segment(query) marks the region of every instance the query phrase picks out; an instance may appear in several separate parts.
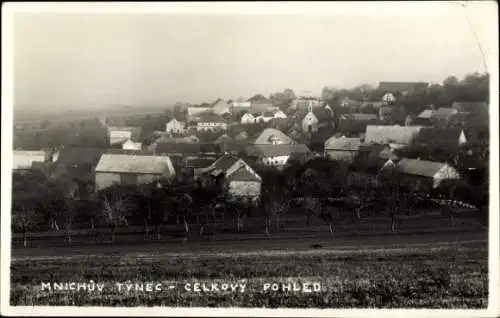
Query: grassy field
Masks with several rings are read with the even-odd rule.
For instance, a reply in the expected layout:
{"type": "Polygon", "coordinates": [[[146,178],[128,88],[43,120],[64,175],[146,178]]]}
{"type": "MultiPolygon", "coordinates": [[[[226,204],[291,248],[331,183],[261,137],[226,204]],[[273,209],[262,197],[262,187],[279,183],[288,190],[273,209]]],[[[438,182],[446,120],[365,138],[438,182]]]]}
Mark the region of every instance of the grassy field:
{"type": "Polygon", "coordinates": [[[144,250],[140,253],[124,252],[114,256],[111,246],[108,253],[13,259],[11,267],[11,305],[30,305],[153,306],[265,307],[352,308],[483,308],[487,307],[488,276],[486,243],[456,243],[446,245],[429,241],[421,246],[411,247],[402,240],[403,247],[389,247],[386,242],[379,248],[364,246],[359,242],[353,242],[354,247],[335,250],[327,247],[320,249],[298,249],[266,251],[263,243],[258,252],[234,251],[222,252],[222,248],[200,252],[196,248],[189,252],[189,247],[168,253],[144,250]],[[104,286],[102,291],[57,291],[41,290],[41,282],[66,282],[87,283],[91,280],[104,286]],[[264,283],[302,282],[319,283],[322,291],[309,293],[263,290],[264,283]],[[195,282],[207,284],[210,290],[212,284],[245,285],[245,290],[196,292],[184,290],[186,282],[192,290],[195,282]],[[142,291],[134,289],[118,291],[116,283],[124,283],[128,281],[133,284],[151,282],[155,288],[158,283],[162,290],[142,291]]]}

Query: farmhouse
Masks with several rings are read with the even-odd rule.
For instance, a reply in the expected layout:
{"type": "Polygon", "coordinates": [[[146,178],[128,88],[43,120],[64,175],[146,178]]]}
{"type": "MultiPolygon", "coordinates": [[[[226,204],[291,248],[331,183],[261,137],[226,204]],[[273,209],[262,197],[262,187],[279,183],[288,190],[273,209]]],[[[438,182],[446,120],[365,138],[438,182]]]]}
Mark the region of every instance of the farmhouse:
{"type": "Polygon", "coordinates": [[[141,150],[142,148],[142,143],[140,142],[135,142],[130,139],[129,139],[122,144],[122,149],[127,150],[141,150]]]}
{"type": "Polygon", "coordinates": [[[352,162],[357,154],[358,153],[361,142],[360,138],[355,138],[337,137],[333,136],[325,142],[324,151],[325,155],[330,158],[336,160],[340,160],[348,162],[352,162]]]}
{"type": "Polygon", "coordinates": [[[309,148],[303,144],[274,144],[269,145],[259,144],[260,145],[255,145],[247,150],[247,155],[255,159],[259,162],[267,166],[281,167],[288,163],[290,157],[294,156],[300,157],[309,154],[310,152],[309,148]]]}
{"type": "Polygon", "coordinates": [[[44,151],[33,151],[17,150],[13,150],[13,165],[12,170],[19,172],[30,170],[34,162],[45,162],[48,154],[44,151]]]}
{"type": "Polygon", "coordinates": [[[110,144],[113,145],[120,144],[130,139],[130,140],[137,141],[140,136],[141,132],[141,127],[123,126],[110,126],[107,128],[108,132],[108,136],[110,144]]]}
{"type": "Polygon", "coordinates": [[[173,133],[180,134],[185,132],[185,122],[180,121],[174,118],[167,122],[165,130],[168,133],[173,133]]]}
{"type": "Polygon", "coordinates": [[[227,130],[227,125],[226,120],[225,120],[220,116],[216,114],[209,113],[207,114],[202,114],[199,119],[196,127],[197,131],[208,131],[227,130]]]}
{"type": "Polygon", "coordinates": [[[259,136],[254,142],[254,144],[258,145],[259,144],[268,145],[291,144],[295,143],[294,142],[293,140],[282,132],[276,129],[272,128],[265,128],[259,136]]]}
{"type": "Polygon", "coordinates": [[[236,197],[258,197],[261,192],[261,187],[262,179],[244,160],[232,155],[225,155],[217,160],[208,167],[199,171],[205,176],[210,176],[210,177],[223,180],[222,184],[228,188],[229,195],[236,197]]]}
{"type": "Polygon", "coordinates": [[[424,127],[420,126],[397,126],[399,125],[392,126],[368,125],[366,128],[365,143],[370,143],[387,144],[391,143],[403,145],[408,145],[416,138],[420,131],[424,127]]]}
{"type": "Polygon", "coordinates": [[[103,154],[100,159],[95,171],[95,180],[96,190],[100,190],[111,186],[116,183],[129,185],[148,184],[160,179],[175,176],[175,170],[169,157],[163,156],[147,156],[133,155],[111,154],[103,154]]]}
{"type": "Polygon", "coordinates": [[[355,113],[351,114],[344,114],[340,117],[338,125],[338,131],[346,135],[353,136],[358,136],[366,131],[368,125],[378,125],[382,123],[375,114],[366,114],[355,113]]]}
{"type": "Polygon", "coordinates": [[[460,174],[452,167],[445,163],[428,161],[424,160],[403,158],[396,165],[397,171],[403,175],[404,179],[403,181],[405,185],[421,189],[430,190],[439,187],[439,186],[443,180],[456,180],[460,179],[460,174]]]}

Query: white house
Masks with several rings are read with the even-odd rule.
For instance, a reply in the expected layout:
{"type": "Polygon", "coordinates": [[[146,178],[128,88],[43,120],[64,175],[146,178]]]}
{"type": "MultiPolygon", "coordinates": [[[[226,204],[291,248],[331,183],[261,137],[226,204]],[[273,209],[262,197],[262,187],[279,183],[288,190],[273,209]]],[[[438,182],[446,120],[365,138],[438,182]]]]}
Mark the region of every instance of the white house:
{"type": "Polygon", "coordinates": [[[250,166],[241,159],[232,155],[226,155],[213,162],[209,167],[199,170],[203,174],[215,177],[223,176],[225,185],[228,186],[228,191],[231,196],[240,197],[255,197],[260,196],[262,179],[250,166]]]}
{"type": "Polygon", "coordinates": [[[174,118],[170,120],[166,125],[165,131],[169,133],[178,133],[176,134],[184,133],[185,131],[185,123],[174,118]]]}
{"type": "Polygon", "coordinates": [[[103,154],[100,159],[95,169],[95,185],[97,191],[111,186],[116,183],[117,184],[135,185],[152,183],[162,178],[167,178],[175,176],[175,171],[169,156],[152,156],[136,155],[114,154],[103,154]]]}
{"type": "Polygon", "coordinates": [[[286,119],[287,117],[287,116],[283,111],[279,110],[277,110],[276,112],[275,110],[273,117],[276,119],[286,119]]]}
{"type": "Polygon", "coordinates": [[[127,150],[141,150],[142,148],[142,143],[140,142],[135,142],[129,139],[122,144],[122,149],[127,150]]]}
{"type": "Polygon", "coordinates": [[[241,123],[244,124],[255,123],[255,116],[250,113],[245,113],[241,118],[241,123]]]}
{"type": "Polygon", "coordinates": [[[35,151],[13,150],[13,164],[12,169],[15,171],[29,170],[34,162],[46,162],[47,155],[45,151],[35,151]]]}
{"type": "Polygon", "coordinates": [[[310,133],[318,131],[318,127],[319,121],[312,111],[309,111],[302,120],[302,128],[303,132],[310,132],[310,133]]]}
{"type": "Polygon", "coordinates": [[[387,93],[382,97],[382,101],[386,104],[389,104],[394,102],[396,99],[392,93],[387,93]]]}

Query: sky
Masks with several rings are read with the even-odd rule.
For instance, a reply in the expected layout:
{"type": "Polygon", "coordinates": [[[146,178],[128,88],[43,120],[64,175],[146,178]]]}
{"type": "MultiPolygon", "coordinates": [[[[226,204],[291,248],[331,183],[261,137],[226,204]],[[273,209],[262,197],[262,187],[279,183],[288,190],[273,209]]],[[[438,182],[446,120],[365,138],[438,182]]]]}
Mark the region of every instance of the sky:
{"type": "Polygon", "coordinates": [[[243,6],[231,14],[226,11],[200,8],[182,13],[165,12],[157,13],[126,11],[116,13],[103,11],[79,12],[18,12],[14,14],[13,46],[14,104],[16,108],[47,107],[61,109],[115,105],[168,105],[177,101],[197,103],[222,98],[250,97],[257,93],[267,95],[290,87],[299,95],[309,91],[318,96],[324,86],[348,88],[361,84],[376,84],[380,81],[416,81],[439,82],[451,75],[462,77],[469,72],[485,72],[485,58],[498,47],[490,40],[493,28],[497,28],[496,8],[490,3],[469,3],[467,9],[456,3],[398,3],[389,4],[346,3],[300,14],[292,4],[280,6],[292,10],[262,9],[245,10],[243,6]]]}

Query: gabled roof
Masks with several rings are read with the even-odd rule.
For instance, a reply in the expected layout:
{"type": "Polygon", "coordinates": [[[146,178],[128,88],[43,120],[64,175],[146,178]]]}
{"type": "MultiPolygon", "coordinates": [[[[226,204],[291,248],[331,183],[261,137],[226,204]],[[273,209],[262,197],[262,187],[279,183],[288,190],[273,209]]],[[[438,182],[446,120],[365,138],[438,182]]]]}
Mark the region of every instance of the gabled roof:
{"type": "Polygon", "coordinates": [[[249,155],[253,156],[262,157],[289,156],[293,154],[301,154],[310,152],[309,148],[303,144],[283,144],[273,145],[255,144],[252,149],[249,149],[249,155]]]}
{"type": "Polygon", "coordinates": [[[439,108],[433,112],[433,118],[447,120],[458,113],[459,112],[455,109],[451,108],[439,108]]]}
{"type": "Polygon", "coordinates": [[[446,165],[445,163],[414,159],[403,158],[398,162],[397,167],[400,172],[407,174],[426,177],[432,177],[441,169],[446,165]]]}
{"type": "Polygon", "coordinates": [[[252,173],[245,167],[241,167],[226,178],[229,181],[236,181],[255,182],[259,182],[262,180],[256,176],[256,175],[252,173]]]}
{"type": "Polygon", "coordinates": [[[287,144],[291,144],[295,142],[291,139],[291,138],[287,136],[282,132],[276,129],[272,128],[265,128],[259,136],[254,142],[254,144],[269,144],[269,140],[272,136],[276,137],[282,141],[282,143],[287,144]]]}
{"type": "Polygon", "coordinates": [[[198,122],[215,123],[226,123],[226,120],[224,119],[220,116],[216,114],[212,113],[202,113],[201,115],[200,113],[200,118],[198,121],[198,122]]]}
{"type": "Polygon", "coordinates": [[[394,126],[372,125],[368,125],[366,128],[365,143],[375,143],[384,144],[388,143],[405,144],[409,144],[418,134],[423,127],[421,126],[394,126]]]}
{"type": "Polygon", "coordinates": [[[361,142],[360,138],[353,138],[339,137],[341,138],[334,137],[330,137],[325,143],[325,150],[338,150],[351,151],[355,151],[359,150],[359,149],[361,142]]]}
{"type": "Polygon", "coordinates": [[[427,109],[423,111],[418,115],[418,118],[429,119],[431,119],[433,116],[433,110],[431,109],[427,109]]]}
{"type": "Polygon", "coordinates": [[[232,167],[238,160],[240,160],[241,159],[236,156],[232,155],[224,155],[215,161],[209,168],[218,169],[222,171],[225,171],[232,167]]]}
{"type": "Polygon", "coordinates": [[[202,168],[206,168],[208,167],[215,162],[216,159],[212,158],[201,157],[196,157],[192,158],[186,158],[186,159],[185,163],[187,168],[193,168],[197,169],[202,168]]]}
{"type": "Polygon", "coordinates": [[[32,163],[36,161],[45,161],[46,156],[46,152],[44,151],[32,151],[18,150],[14,150],[13,153],[12,164],[13,162],[13,169],[29,169],[32,167],[32,163]]]}
{"type": "Polygon", "coordinates": [[[142,128],[140,127],[128,126],[108,126],[107,128],[108,134],[111,134],[113,132],[131,132],[131,136],[132,140],[136,141],[140,136],[142,131],[142,128]]]}
{"type": "Polygon", "coordinates": [[[133,155],[111,154],[103,154],[96,168],[96,172],[132,173],[145,174],[160,174],[175,175],[175,171],[169,157],[165,156],[145,156],[133,155]]]}
{"type": "Polygon", "coordinates": [[[211,107],[214,108],[230,108],[231,106],[230,104],[222,99],[219,98],[211,104],[211,107]]]}
{"type": "MultiPolygon", "coordinates": [[[[62,148],[59,152],[59,154],[56,161],[57,163],[73,165],[78,164],[84,164],[97,165],[102,154],[103,154],[111,150],[110,149],[102,148],[62,148]]],[[[116,150],[121,150],[120,148],[116,150]]]]}
{"type": "Polygon", "coordinates": [[[319,108],[314,108],[312,111],[316,118],[320,121],[325,121],[332,120],[332,114],[328,109],[321,107],[317,107],[319,108]]]}

